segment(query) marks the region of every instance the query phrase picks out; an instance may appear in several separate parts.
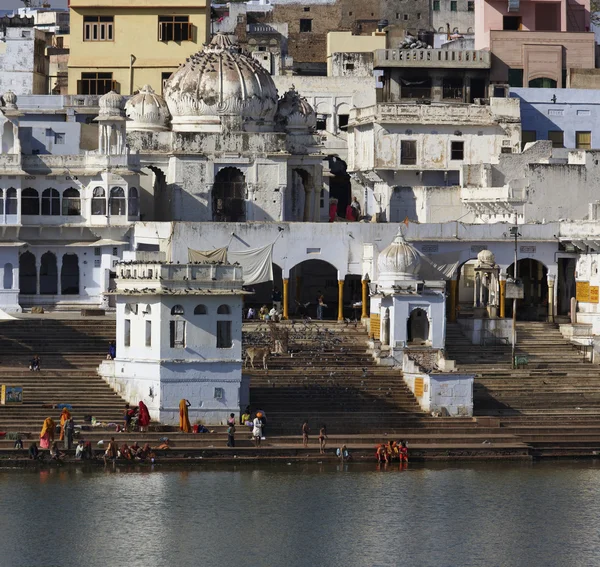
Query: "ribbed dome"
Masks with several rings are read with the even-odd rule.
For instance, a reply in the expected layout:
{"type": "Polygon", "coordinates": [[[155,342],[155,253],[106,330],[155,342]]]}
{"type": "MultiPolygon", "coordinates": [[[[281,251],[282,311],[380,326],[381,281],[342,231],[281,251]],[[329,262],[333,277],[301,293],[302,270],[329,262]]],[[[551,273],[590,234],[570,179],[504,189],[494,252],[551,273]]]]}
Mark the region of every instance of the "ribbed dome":
{"type": "Polygon", "coordinates": [[[290,89],[279,99],[276,117],[276,121],[283,127],[290,130],[314,129],[316,125],[316,113],[308,101],[297,92],[293,84],[290,89]]]}
{"type": "Polygon", "coordinates": [[[99,109],[100,107],[99,115],[100,117],[123,116],[124,102],[125,102],[124,97],[114,91],[111,91],[99,98],[99,109]]]}
{"type": "Polygon", "coordinates": [[[421,260],[419,253],[413,246],[406,241],[401,233],[398,233],[390,245],[383,250],[379,255],[377,260],[378,266],[379,280],[382,284],[382,279],[391,282],[397,280],[413,280],[417,278],[420,270],[421,260]]]}
{"type": "Polygon", "coordinates": [[[166,130],[170,119],[170,113],[164,98],[157,94],[155,92],[150,85],[145,85],[138,93],[130,98],[125,105],[125,112],[130,121],[127,122],[127,130],[153,131],[166,130]]]}
{"type": "Polygon", "coordinates": [[[241,122],[265,123],[273,120],[277,104],[277,90],[271,77],[263,67],[251,57],[243,53],[239,46],[233,44],[227,35],[217,34],[203,50],[190,57],[170,78],[165,85],[165,98],[172,116],[173,131],[203,130],[202,126],[221,124],[221,117],[239,118],[241,122]]]}

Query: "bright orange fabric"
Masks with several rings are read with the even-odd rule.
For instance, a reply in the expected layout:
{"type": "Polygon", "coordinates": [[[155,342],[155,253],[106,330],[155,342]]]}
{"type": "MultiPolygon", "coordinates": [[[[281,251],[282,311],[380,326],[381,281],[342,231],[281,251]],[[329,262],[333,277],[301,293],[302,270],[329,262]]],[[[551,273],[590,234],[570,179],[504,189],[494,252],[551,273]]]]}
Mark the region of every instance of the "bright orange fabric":
{"type": "Polygon", "coordinates": [[[69,420],[71,416],[71,414],[67,408],[63,408],[60,419],[60,427],[61,425],[60,434],[60,440],[64,440],[64,426],[65,422],[69,420]]]}
{"type": "Polygon", "coordinates": [[[45,434],[48,434],[49,439],[52,440],[54,439],[55,429],[55,424],[52,418],[48,417],[44,421],[42,429],[40,433],[40,438],[44,437],[45,434]]]}
{"type": "Polygon", "coordinates": [[[179,406],[180,422],[180,430],[185,433],[190,433],[192,429],[190,423],[188,413],[187,399],[181,399],[179,406]]]}

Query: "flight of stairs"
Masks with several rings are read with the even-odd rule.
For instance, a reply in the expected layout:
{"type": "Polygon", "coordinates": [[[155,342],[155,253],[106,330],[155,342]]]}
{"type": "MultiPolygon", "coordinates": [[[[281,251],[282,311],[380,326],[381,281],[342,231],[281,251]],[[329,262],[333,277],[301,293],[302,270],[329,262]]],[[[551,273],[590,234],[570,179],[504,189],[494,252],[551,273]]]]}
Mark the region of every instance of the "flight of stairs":
{"type": "Polygon", "coordinates": [[[43,406],[63,403],[73,405],[73,416],[76,422],[81,424],[85,415],[92,415],[102,422],[121,421],[125,402],[97,375],[97,366],[106,355],[109,341],[115,339],[115,320],[109,318],[87,319],[29,318],[0,322],[0,384],[23,386],[23,405],[0,406],[0,431],[38,431],[46,417],[50,416],[57,420],[61,411],[43,406]],[[31,372],[28,368],[30,359],[37,353],[41,360],[41,372],[31,372]]]}
{"type": "Polygon", "coordinates": [[[496,416],[502,428],[512,432],[539,452],[546,454],[566,455],[571,454],[593,455],[600,451],[600,367],[585,361],[582,354],[564,339],[555,325],[547,323],[517,322],[517,355],[527,356],[529,362],[524,368],[511,369],[511,345],[487,346],[472,345],[462,333],[458,324],[448,325],[446,348],[448,358],[456,360],[459,371],[475,374],[474,397],[474,412],[476,416],[496,416]]]}

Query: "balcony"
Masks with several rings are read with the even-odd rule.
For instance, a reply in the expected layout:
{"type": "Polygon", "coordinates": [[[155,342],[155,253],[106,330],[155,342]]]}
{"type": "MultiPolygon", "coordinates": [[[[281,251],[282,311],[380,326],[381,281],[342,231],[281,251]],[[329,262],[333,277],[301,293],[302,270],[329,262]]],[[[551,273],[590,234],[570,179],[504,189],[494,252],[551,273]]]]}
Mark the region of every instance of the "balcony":
{"type": "Polygon", "coordinates": [[[469,50],[425,49],[381,49],[375,51],[374,62],[374,68],[445,68],[468,69],[489,69],[491,65],[491,56],[489,51],[469,50]]]}

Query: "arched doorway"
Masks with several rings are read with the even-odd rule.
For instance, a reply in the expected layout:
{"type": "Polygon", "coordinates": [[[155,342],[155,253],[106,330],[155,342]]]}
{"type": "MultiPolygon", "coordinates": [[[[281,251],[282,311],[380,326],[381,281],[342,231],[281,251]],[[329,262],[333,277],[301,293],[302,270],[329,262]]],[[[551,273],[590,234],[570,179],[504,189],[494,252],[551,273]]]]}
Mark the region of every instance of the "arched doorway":
{"type": "MultiPolygon", "coordinates": [[[[518,261],[517,278],[523,283],[524,299],[517,301],[517,319],[527,321],[544,321],[547,319],[548,307],[548,297],[547,268],[543,263],[531,258],[525,258],[518,261]]],[[[506,300],[506,317],[512,317],[512,301],[506,300]]],[[[514,272],[514,264],[511,264],[507,270],[508,277],[512,279],[514,272]]]]}
{"type": "Polygon", "coordinates": [[[426,311],[420,308],[416,308],[411,313],[407,323],[407,332],[408,342],[412,344],[421,344],[426,343],[429,339],[429,322],[426,311]]]}
{"type": "Polygon", "coordinates": [[[19,286],[21,294],[30,295],[35,295],[37,292],[37,273],[35,256],[30,252],[25,252],[19,256],[19,286]]]}
{"type": "Polygon", "coordinates": [[[350,177],[347,172],[347,166],[346,162],[335,156],[329,156],[329,168],[332,176],[329,179],[329,197],[337,200],[337,217],[345,218],[346,207],[351,203],[351,186],[350,177]]]}
{"type": "Polygon", "coordinates": [[[338,269],[324,260],[312,259],[301,262],[290,270],[289,311],[291,316],[301,316],[303,312],[313,318],[317,317],[317,300],[319,293],[323,295],[326,306],[323,313],[323,319],[337,319],[338,307],[338,269]]]}
{"type": "Polygon", "coordinates": [[[239,169],[232,167],[225,167],[218,172],[216,176],[212,191],[213,221],[230,222],[244,222],[246,219],[246,186],[244,174],[239,169]]]}
{"type": "Polygon", "coordinates": [[[64,295],[79,295],[79,275],[78,256],[75,254],[64,254],[63,257],[61,271],[61,293],[64,295]]]}
{"type": "Polygon", "coordinates": [[[263,305],[272,306],[272,298],[273,290],[276,289],[283,294],[282,268],[273,263],[273,280],[268,282],[253,285],[249,288],[253,292],[250,296],[245,296],[244,301],[244,307],[247,308],[253,306],[258,309],[263,305]]]}
{"type": "Polygon", "coordinates": [[[56,295],[58,292],[58,284],[57,277],[58,273],[57,268],[57,262],[55,254],[51,252],[47,252],[41,256],[40,275],[40,295],[56,295]]]}
{"type": "MultiPolygon", "coordinates": [[[[475,302],[476,284],[475,270],[476,258],[471,258],[463,263],[457,268],[457,272],[455,298],[457,312],[456,317],[467,315],[471,317],[473,308],[475,302]]],[[[452,301],[447,301],[447,316],[450,317],[449,309],[452,307],[452,301]]]]}
{"type": "Polygon", "coordinates": [[[314,185],[312,176],[305,169],[294,169],[292,173],[292,191],[291,195],[292,207],[292,220],[310,222],[315,218],[315,214],[314,207],[318,207],[318,203],[315,205],[314,185]]]}

